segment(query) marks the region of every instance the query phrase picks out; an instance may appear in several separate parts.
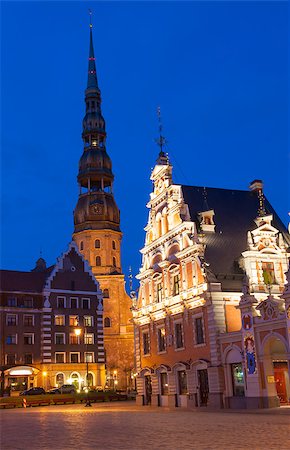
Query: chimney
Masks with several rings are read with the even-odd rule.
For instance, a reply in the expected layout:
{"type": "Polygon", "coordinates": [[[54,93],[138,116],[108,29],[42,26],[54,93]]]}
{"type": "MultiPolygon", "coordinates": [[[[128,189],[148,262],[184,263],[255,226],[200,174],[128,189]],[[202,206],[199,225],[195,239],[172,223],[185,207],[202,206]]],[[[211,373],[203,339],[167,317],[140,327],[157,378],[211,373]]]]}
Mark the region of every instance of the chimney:
{"type": "Polygon", "coordinates": [[[254,180],[250,183],[249,188],[252,192],[258,192],[263,191],[263,184],[262,180],[254,179],[256,180],[254,180]]]}

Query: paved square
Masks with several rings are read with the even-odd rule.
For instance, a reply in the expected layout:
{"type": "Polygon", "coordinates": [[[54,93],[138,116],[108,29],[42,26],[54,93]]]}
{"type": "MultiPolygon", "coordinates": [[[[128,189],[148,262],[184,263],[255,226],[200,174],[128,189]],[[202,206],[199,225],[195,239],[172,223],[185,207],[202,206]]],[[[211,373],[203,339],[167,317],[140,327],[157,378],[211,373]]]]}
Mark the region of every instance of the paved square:
{"type": "Polygon", "coordinates": [[[48,449],[53,450],[78,449],[117,450],[121,449],[140,450],[155,449],[178,450],[226,450],[230,449],[237,450],[243,449],[260,450],[290,450],[290,409],[270,410],[257,413],[251,412],[218,412],[175,410],[167,410],[159,408],[141,407],[136,407],[132,401],[125,403],[115,403],[95,404],[90,408],[86,408],[82,405],[53,406],[22,409],[0,410],[1,442],[1,450],[33,450],[48,449]]]}

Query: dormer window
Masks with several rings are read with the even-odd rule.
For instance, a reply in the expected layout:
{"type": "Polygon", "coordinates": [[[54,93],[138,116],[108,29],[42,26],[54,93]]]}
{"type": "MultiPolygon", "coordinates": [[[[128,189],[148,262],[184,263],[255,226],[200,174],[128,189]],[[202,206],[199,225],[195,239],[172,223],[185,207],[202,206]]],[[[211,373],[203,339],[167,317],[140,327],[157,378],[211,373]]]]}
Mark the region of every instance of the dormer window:
{"type": "Polygon", "coordinates": [[[214,210],[207,210],[209,211],[204,211],[199,213],[199,218],[201,230],[207,232],[213,232],[215,231],[214,214],[215,216],[214,210]]]}

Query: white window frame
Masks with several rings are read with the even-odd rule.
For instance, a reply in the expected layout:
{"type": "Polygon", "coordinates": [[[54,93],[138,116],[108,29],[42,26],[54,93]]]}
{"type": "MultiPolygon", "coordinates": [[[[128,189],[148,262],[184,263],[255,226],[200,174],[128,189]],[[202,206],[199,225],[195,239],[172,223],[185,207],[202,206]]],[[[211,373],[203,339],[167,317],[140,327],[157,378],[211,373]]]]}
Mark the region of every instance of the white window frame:
{"type": "Polygon", "coordinates": [[[16,333],[14,334],[10,334],[6,336],[5,343],[7,345],[17,345],[18,343],[18,334],[16,333]],[[14,336],[15,336],[15,343],[7,343],[7,338],[11,336],[11,337],[14,336]]]}
{"type": "Polygon", "coordinates": [[[66,343],[66,336],[64,332],[55,332],[54,335],[54,344],[57,345],[65,345],[66,343]],[[56,336],[58,335],[62,335],[64,337],[63,342],[63,344],[60,344],[56,343],[56,336]]]}
{"type": "Polygon", "coordinates": [[[24,345],[34,345],[35,343],[35,333],[29,332],[27,333],[23,333],[23,338],[30,336],[32,337],[32,341],[31,344],[25,344],[24,342],[24,345]]]}
{"type": "Polygon", "coordinates": [[[203,313],[197,313],[192,316],[193,322],[193,338],[194,346],[197,347],[202,347],[206,345],[206,342],[205,327],[203,313]],[[204,342],[199,344],[196,341],[196,329],[195,322],[197,318],[201,318],[202,319],[202,323],[203,333],[204,342]]]}
{"type": "Polygon", "coordinates": [[[86,309],[87,310],[91,309],[91,298],[85,297],[84,297],[81,299],[82,309],[86,309]],[[83,302],[84,300],[88,300],[88,308],[84,308],[83,306],[83,302]]]}
{"type": "Polygon", "coordinates": [[[73,364],[77,364],[80,363],[80,352],[70,352],[69,355],[69,362],[73,364]],[[71,355],[73,354],[77,354],[78,356],[78,362],[76,363],[77,362],[72,362],[71,359],[71,355]]]}
{"type": "Polygon", "coordinates": [[[6,316],[6,326],[17,326],[18,324],[18,314],[11,313],[7,313],[6,316]],[[8,317],[11,316],[12,316],[16,318],[15,325],[12,325],[8,324],[8,317]]]}
{"type": "Polygon", "coordinates": [[[8,364],[8,356],[10,355],[14,355],[14,364],[16,364],[16,353],[12,354],[14,353],[6,353],[5,356],[5,362],[7,366],[8,364]]]}
{"type": "Polygon", "coordinates": [[[84,355],[84,362],[87,362],[86,357],[88,355],[92,355],[92,361],[87,361],[90,363],[94,363],[95,361],[95,356],[94,352],[85,352],[84,355]]]}
{"type": "Polygon", "coordinates": [[[184,327],[183,320],[181,319],[177,319],[179,320],[174,320],[173,324],[174,326],[174,347],[175,351],[181,351],[185,349],[184,334],[184,327]],[[177,347],[176,330],[175,326],[177,325],[175,324],[180,324],[183,326],[181,327],[182,333],[182,340],[183,346],[181,347],[177,347]]]}
{"type": "Polygon", "coordinates": [[[58,364],[62,364],[66,363],[66,352],[55,352],[55,363],[58,364]],[[60,354],[64,355],[64,359],[63,363],[57,362],[56,357],[56,355],[59,355],[60,354]]]}
{"type": "Polygon", "coordinates": [[[61,309],[63,308],[59,308],[58,304],[58,300],[61,299],[65,300],[64,301],[64,308],[66,308],[66,297],[64,296],[57,296],[57,309],[61,309]]]}
{"type": "Polygon", "coordinates": [[[71,327],[75,327],[79,325],[79,316],[75,314],[71,315],[69,315],[69,325],[71,327]],[[75,322],[73,325],[70,322],[71,322],[71,318],[74,318],[75,322]]]}
{"type": "Polygon", "coordinates": [[[54,326],[58,327],[59,326],[65,326],[65,318],[66,316],[62,314],[55,314],[54,317],[54,326]],[[56,317],[62,317],[63,319],[63,323],[62,325],[58,324],[56,324],[56,317]]]}
{"type": "Polygon", "coordinates": [[[89,333],[85,333],[84,336],[84,344],[87,345],[94,345],[95,341],[95,337],[93,332],[92,334],[91,332],[89,333]],[[91,343],[87,342],[88,337],[91,338],[92,338],[92,342],[91,343]]]}
{"type": "Polygon", "coordinates": [[[33,326],[35,325],[34,314],[24,314],[23,317],[23,326],[33,326]],[[25,325],[25,317],[32,317],[32,325],[25,325]]]}
{"type": "Polygon", "coordinates": [[[79,307],[79,298],[74,296],[73,296],[71,297],[70,298],[70,309],[78,309],[79,307]],[[72,300],[76,300],[76,308],[72,308],[71,303],[72,300]]]}
{"type": "Polygon", "coordinates": [[[80,343],[80,336],[75,334],[74,332],[70,332],[69,335],[69,345],[79,345],[80,343]],[[77,342],[76,343],[72,343],[71,341],[71,337],[74,337],[72,338],[76,339],[77,342]]]}
{"type": "Polygon", "coordinates": [[[84,321],[84,326],[87,327],[93,327],[94,325],[94,317],[90,315],[85,315],[83,319],[84,321]],[[91,325],[87,325],[86,323],[86,319],[89,318],[91,319],[91,325]]]}

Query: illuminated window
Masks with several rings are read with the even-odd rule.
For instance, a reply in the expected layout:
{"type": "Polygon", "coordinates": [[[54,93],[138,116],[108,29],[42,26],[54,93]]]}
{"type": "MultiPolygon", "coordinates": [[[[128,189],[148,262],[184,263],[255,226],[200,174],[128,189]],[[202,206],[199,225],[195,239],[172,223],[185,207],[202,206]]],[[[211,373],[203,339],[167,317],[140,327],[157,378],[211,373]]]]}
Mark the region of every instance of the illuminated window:
{"type": "Polygon", "coordinates": [[[85,345],[93,345],[94,343],[94,334],[92,333],[86,333],[84,336],[84,341],[85,345]]]}
{"type": "Polygon", "coordinates": [[[34,316],[32,315],[24,315],[23,322],[25,327],[26,326],[33,326],[34,324],[34,316]]]}
{"type": "Polygon", "coordinates": [[[100,241],[101,240],[97,239],[95,241],[95,248],[100,248],[100,241]]]}
{"type": "Polygon", "coordinates": [[[70,333],[69,338],[69,343],[72,345],[78,345],[80,340],[78,335],[77,335],[74,333],[70,333]]]}
{"type": "Polygon", "coordinates": [[[108,290],[107,288],[103,290],[103,298],[109,298],[109,288],[108,290]]]}
{"type": "Polygon", "coordinates": [[[108,317],[107,316],[104,320],[104,327],[108,328],[111,327],[111,319],[108,317]]]}
{"type": "Polygon", "coordinates": [[[166,348],[166,340],[165,331],[165,327],[161,327],[157,329],[158,347],[158,352],[164,352],[166,348]]]}
{"type": "Polygon", "coordinates": [[[232,377],[233,385],[233,395],[238,397],[242,397],[245,395],[244,382],[244,374],[242,366],[242,363],[233,363],[235,364],[231,364],[232,377]]]}
{"type": "Polygon", "coordinates": [[[24,333],[24,345],[33,345],[34,343],[34,333],[24,333]]]}
{"type": "Polygon", "coordinates": [[[90,352],[86,352],[85,355],[85,362],[92,363],[94,362],[94,353],[90,352]]]}
{"type": "Polygon", "coordinates": [[[175,338],[175,348],[177,349],[182,348],[184,347],[183,336],[183,330],[182,323],[180,322],[176,322],[174,326],[175,338]]]}
{"type": "Polygon", "coordinates": [[[149,332],[143,332],[143,354],[146,355],[150,353],[150,343],[149,332]]]}
{"type": "Polygon", "coordinates": [[[55,325],[58,326],[64,326],[65,324],[65,316],[63,315],[56,315],[55,318],[55,325]]]}
{"type": "Polygon", "coordinates": [[[84,326],[87,327],[92,327],[93,325],[93,316],[84,316],[84,326]]]}
{"type": "Polygon", "coordinates": [[[70,315],[69,318],[69,326],[75,327],[78,326],[79,321],[79,317],[76,315],[70,315]]]}
{"type": "Polygon", "coordinates": [[[101,258],[102,257],[98,256],[96,258],[96,266],[101,266],[101,258]]]}
{"type": "Polygon", "coordinates": [[[6,322],[7,326],[16,326],[17,324],[17,315],[15,314],[7,314],[6,317],[6,322]]]}
{"type": "Polygon", "coordinates": [[[55,355],[55,363],[65,363],[65,352],[56,352],[55,355]]]}
{"type": "Polygon", "coordinates": [[[168,376],[166,372],[162,372],[164,373],[160,373],[160,381],[161,395],[167,395],[168,393],[168,376]]]}
{"type": "Polygon", "coordinates": [[[64,384],[64,374],[62,373],[58,373],[56,376],[56,384],[59,388],[60,387],[64,384]]]}
{"type": "Polygon", "coordinates": [[[275,276],[274,263],[272,262],[262,262],[263,279],[264,279],[265,284],[269,286],[270,285],[276,284],[275,276]]]}

